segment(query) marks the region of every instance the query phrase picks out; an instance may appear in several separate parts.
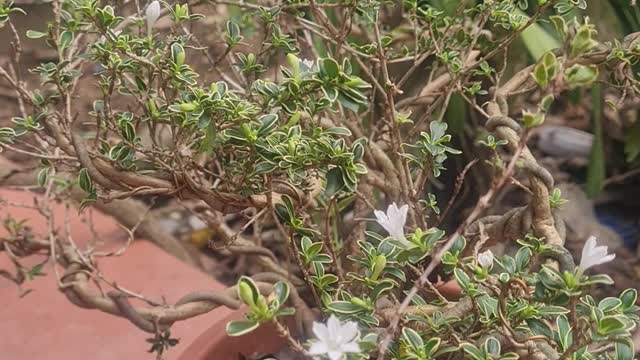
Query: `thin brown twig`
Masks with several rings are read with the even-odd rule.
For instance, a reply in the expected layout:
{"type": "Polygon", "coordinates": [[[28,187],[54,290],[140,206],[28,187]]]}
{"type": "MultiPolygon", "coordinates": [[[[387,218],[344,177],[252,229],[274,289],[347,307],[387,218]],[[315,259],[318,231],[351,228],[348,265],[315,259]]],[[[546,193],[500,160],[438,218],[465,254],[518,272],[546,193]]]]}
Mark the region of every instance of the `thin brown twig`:
{"type": "Polygon", "coordinates": [[[468,172],[474,165],[478,163],[478,159],[474,159],[466,165],[456,179],[456,181],[453,192],[445,209],[439,217],[436,223],[438,227],[446,217],[448,213],[452,207],[461,189],[465,179],[468,172]]]}

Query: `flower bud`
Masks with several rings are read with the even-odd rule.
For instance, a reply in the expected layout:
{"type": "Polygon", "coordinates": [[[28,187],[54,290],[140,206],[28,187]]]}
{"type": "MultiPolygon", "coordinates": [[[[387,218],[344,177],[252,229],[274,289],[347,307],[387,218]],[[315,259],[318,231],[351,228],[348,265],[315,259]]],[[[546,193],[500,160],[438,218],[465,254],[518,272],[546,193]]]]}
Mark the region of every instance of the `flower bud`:
{"type": "Polygon", "coordinates": [[[350,302],[354,305],[359,306],[363,308],[369,308],[369,305],[363,300],[357,297],[352,297],[350,300],[350,302]]]}
{"type": "Polygon", "coordinates": [[[195,103],[183,103],[181,104],[180,105],[180,110],[183,111],[188,112],[193,111],[197,108],[197,104],[195,103]]]}
{"type": "Polygon", "coordinates": [[[152,29],[154,25],[160,16],[160,12],[161,10],[159,1],[155,0],[153,0],[147,7],[145,15],[145,19],[147,24],[147,31],[149,35],[152,33],[152,29]]]}
{"type": "Polygon", "coordinates": [[[486,268],[490,268],[493,264],[494,260],[494,256],[490,249],[484,252],[479,254],[478,255],[478,263],[481,267],[486,268]]]}
{"type": "Polygon", "coordinates": [[[382,272],[386,265],[387,261],[386,257],[383,255],[378,255],[373,266],[372,271],[370,278],[373,281],[377,280],[379,276],[382,272]]]}
{"type": "Polygon", "coordinates": [[[153,118],[157,118],[159,116],[159,112],[156,105],[155,101],[151,98],[149,98],[148,101],[148,105],[150,113],[151,114],[153,118]]]}

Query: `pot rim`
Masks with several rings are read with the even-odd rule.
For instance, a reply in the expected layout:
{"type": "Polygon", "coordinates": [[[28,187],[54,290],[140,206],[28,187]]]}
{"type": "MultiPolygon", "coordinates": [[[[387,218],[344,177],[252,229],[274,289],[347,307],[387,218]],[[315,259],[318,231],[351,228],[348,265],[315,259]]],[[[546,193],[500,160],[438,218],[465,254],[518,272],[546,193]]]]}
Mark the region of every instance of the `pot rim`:
{"type": "Polygon", "coordinates": [[[226,334],[226,324],[230,321],[243,319],[246,308],[241,308],[227,313],[214,323],[193,341],[181,354],[178,359],[181,360],[237,360],[241,359],[240,355],[247,357],[256,353],[275,353],[284,347],[286,343],[283,339],[278,336],[275,326],[270,323],[263,324],[258,328],[250,333],[236,337],[231,337],[226,334]]]}

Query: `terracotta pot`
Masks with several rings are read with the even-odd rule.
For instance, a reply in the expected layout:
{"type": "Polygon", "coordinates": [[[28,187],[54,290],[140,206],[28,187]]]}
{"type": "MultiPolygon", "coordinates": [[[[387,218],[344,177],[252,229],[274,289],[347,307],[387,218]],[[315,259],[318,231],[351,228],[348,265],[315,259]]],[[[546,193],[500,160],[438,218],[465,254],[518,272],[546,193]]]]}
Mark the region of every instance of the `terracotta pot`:
{"type": "MultiPolygon", "coordinates": [[[[53,268],[48,262],[42,271],[46,274],[24,284],[22,291],[12,282],[0,276],[0,359],[22,359],[39,360],[49,358],[71,360],[154,359],[154,355],[147,352],[149,345],[145,340],[151,336],[136,328],[127,320],[95,310],[82,309],[73,304],[59,291],[53,268]],[[33,291],[27,295],[19,297],[26,288],[33,291]]],[[[189,292],[196,290],[222,290],[227,287],[207,275],[188,266],[147,241],[135,240],[121,257],[100,258],[99,265],[105,277],[133,291],[144,294],[156,300],[165,299],[168,303],[173,303],[189,292]]],[[[186,348],[214,324],[219,324],[219,336],[224,335],[224,326],[232,311],[224,306],[186,321],[178,322],[172,326],[172,336],[180,339],[180,343],[167,351],[164,360],[176,360],[186,348]]],[[[88,208],[83,214],[92,211],[94,230],[99,234],[101,250],[117,250],[126,243],[127,233],[112,219],[88,208]]],[[[0,222],[9,214],[17,220],[27,219],[35,234],[44,235],[48,230],[47,221],[33,209],[2,204],[0,208],[0,222]]],[[[92,238],[92,232],[75,209],[70,209],[71,236],[80,247],[92,238]]],[[[36,195],[26,192],[0,189],[0,198],[10,203],[31,205],[36,195]]],[[[54,204],[56,225],[63,237],[65,233],[64,219],[65,209],[63,204],[54,204]]],[[[13,269],[13,263],[0,251],[0,269],[13,269]]],[[[25,266],[31,266],[43,260],[39,257],[22,259],[25,266]]],[[[209,359],[237,360],[231,356],[209,357],[209,359]]],[[[0,236],[7,236],[3,229],[0,225],[0,236]]],[[[133,299],[133,305],[146,306],[133,299]]],[[[188,357],[184,359],[199,359],[205,357],[188,357]]],[[[241,317],[242,313],[238,312],[235,316],[241,317]]]]}
{"type": "Polygon", "coordinates": [[[284,340],[278,336],[274,326],[271,324],[264,324],[257,329],[250,333],[239,337],[231,337],[227,335],[225,330],[227,322],[233,320],[241,320],[245,312],[245,309],[240,309],[221,318],[209,328],[202,333],[194,342],[189,345],[179,358],[179,360],[237,360],[246,358],[257,353],[264,354],[272,354],[277,352],[285,346],[284,340]]]}

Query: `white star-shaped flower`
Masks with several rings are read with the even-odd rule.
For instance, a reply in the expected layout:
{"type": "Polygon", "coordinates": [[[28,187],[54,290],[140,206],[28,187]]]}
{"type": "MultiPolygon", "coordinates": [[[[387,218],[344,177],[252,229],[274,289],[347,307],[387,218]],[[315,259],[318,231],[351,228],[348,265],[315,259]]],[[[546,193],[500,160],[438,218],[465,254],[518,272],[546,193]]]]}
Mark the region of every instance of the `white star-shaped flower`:
{"type": "Polygon", "coordinates": [[[151,34],[154,25],[160,16],[161,9],[159,1],[154,0],[147,6],[145,14],[145,19],[146,21],[148,34],[151,34]]]}
{"type": "Polygon", "coordinates": [[[390,236],[397,240],[405,240],[404,227],[407,218],[408,206],[406,204],[399,208],[395,202],[388,206],[386,213],[379,210],[375,210],[374,213],[377,219],[378,224],[384,228],[388,232],[390,236]]]}
{"type": "Polygon", "coordinates": [[[486,251],[479,254],[477,260],[479,265],[484,268],[490,268],[493,264],[494,260],[494,256],[491,250],[486,251]]]}
{"type": "Polygon", "coordinates": [[[615,258],[615,254],[607,254],[608,250],[608,246],[597,246],[596,240],[595,236],[590,236],[585,243],[582,250],[582,254],[579,266],[579,271],[581,273],[594,266],[602,264],[611,261],[615,258]]]}
{"type": "Polygon", "coordinates": [[[303,59],[302,62],[303,65],[307,67],[307,69],[309,69],[313,68],[315,62],[313,61],[315,60],[303,59]]]}
{"type": "Polygon", "coordinates": [[[319,322],[313,322],[313,332],[318,339],[312,344],[309,350],[309,354],[315,356],[325,355],[331,360],[340,360],[344,359],[344,355],[348,353],[359,353],[360,349],[357,340],[359,336],[358,328],[356,323],[352,321],[348,321],[343,323],[335,316],[331,315],[328,320],[326,325],[319,322]]]}

